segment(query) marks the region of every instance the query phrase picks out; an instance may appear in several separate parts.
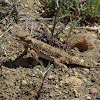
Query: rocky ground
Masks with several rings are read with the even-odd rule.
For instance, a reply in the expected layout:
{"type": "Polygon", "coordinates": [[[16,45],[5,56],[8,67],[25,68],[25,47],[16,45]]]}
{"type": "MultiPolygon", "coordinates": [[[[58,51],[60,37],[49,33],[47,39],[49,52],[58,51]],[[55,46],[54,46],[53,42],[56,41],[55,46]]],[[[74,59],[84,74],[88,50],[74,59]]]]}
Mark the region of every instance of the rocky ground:
{"type": "MultiPolygon", "coordinates": [[[[16,40],[16,36],[14,36],[18,33],[16,32],[22,29],[28,31],[34,37],[40,36],[41,34],[41,29],[40,31],[41,26],[46,27],[45,23],[50,27],[52,27],[52,21],[42,20],[43,21],[29,20],[27,22],[25,14],[26,15],[33,18],[42,18],[40,13],[44,12],[41,5],[38,0],[21,0],[20,7],[19,6],[21,18],[26,20],[21,20],[18,24],[12,23],[10,27],[12,27],[10,31],[11,32],[6,32],[5,33],[6,29],[1,32],[0,33],[0,43],[0,59],[3,63],[0,67],[0,100],[100,100],[100,68],[86,68],[82,66],[76,65],[65,65],[68,67],[62,67],[56,66],[54,67],[53,63],[46,60],[40,58],[40,62],[37,66],[33,67],[32,64],[32,59],[30,55],[26,55],[22,58],[18,58],[24,49],[21,43],[16,40]]],[[[77,29],[77,28],[73,30],[72,34],[87,33],[94,34],[95,36],[95,40],[93,36],[93,41],[90,39],[86,41],[89,42],[89,46],[86,51],[80,52],[78,48],[76,47],[69,52],[70,54],[78,57],[83,60],[90,65],[94,64],[98,66],[100,65],[100,41],[98,37],[97,30],[94,31],[85,29],[77,29]]],[[[55,31],[62,29],[63,28],[59,28],[59,25],[57,25],[57,29],[55,31]]],[[[64,25],[64,29],[70,26],[68,25],[64,25]]],[[[63,36],[67,31],[68,30],[64,30],[64,34],[61,35],[63,36]]],[[[94,25],[98,27],[100,25],[94,25]]]]}

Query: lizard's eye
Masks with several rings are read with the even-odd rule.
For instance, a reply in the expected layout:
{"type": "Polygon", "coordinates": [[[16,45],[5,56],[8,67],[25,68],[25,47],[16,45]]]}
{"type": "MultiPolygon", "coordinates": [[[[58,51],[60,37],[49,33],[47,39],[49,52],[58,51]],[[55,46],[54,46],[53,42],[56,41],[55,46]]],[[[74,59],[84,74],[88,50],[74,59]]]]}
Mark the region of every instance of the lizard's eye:
{"type": "Polygon", "coordinates": [[[27,38],[29,35],[24,36],[27,38]]]}
{"type": "Polygon", "coordinates": [[[27,36],[26,34],[25,38],[29,37],[27,36]]]}

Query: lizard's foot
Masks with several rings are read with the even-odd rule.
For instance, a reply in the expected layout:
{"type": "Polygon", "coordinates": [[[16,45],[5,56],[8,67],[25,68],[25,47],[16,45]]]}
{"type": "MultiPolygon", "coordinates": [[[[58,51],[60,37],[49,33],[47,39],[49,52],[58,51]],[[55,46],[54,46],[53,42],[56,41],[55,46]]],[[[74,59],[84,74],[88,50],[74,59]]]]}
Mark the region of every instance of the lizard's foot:
{"type": "Polygon", "coordinates": [[[35,59],[33,59],[32,65],[35,66],[37,65],[38,61],[35,59]]]}
{"type": "Polygon", "coordinates": [[[65,64],[57,62],[54,62],[55,67],[56,66],[58,66],[62,67],[67,68],[67,66],[65,64]]]}
{"type": "Polygon", "coordinates": [[[59,60],[54,60],[55,67],[56,66],[58,66],[66,68],[68,67],[64,64],[59,62],[59,60]]]}

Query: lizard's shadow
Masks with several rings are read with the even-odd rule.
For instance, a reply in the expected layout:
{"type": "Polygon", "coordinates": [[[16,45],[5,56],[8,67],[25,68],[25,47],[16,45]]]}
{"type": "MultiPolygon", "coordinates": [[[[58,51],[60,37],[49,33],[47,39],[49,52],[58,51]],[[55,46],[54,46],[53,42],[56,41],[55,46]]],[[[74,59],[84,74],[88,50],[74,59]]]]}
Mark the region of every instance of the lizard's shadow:
{"type": "Polygon", "coordinates": [[[87,68],[85,66],[74,64],[67,64],[65,65],[69,68],[87,68]]]}
{"type": "Polygon", "coordinates": [[[4,66],[10,68],[16,68],[21,66],[22,67],[27,67],[25,68],[33,67],[32,64],[33,59],[30,57],[25,58],[21,57],[19,57],[14,60],[15,61],[9,60],[3,63],[4,66]]]}
{"type": "MultiPolygon", "coordinates": [[[[10,68],[16,68],[21,66],[22,67],[29,68],[33,68],[34,67],[33,62],[34,61],[36,61],[31,57],[22,57],[21,56],[17,57],[14,61],[10,60],[9,60],[3,63],[4,66],[10,68]]],[[[42,61],[44,66],[47,66],[49,62],[49,61],[42,58],[39,58],[40,61],[42,61]]]]}
{"type": "MultiPolygon", "coordinates": [[[[8,61],[3,63],[4,66],[10,68],[16,68],[22,66],[20,67],[31,68],[35,67],[32,65],[33,59],[30,57],[26,57],[28,58],[18,58],[13,61],[12,60],[8,60],[8,61]]],[[[86,66],[83,66],[75,64],[64,64],[69,68],[82,68],[86,66]]],[[[49,62],[49,61],[41,58],[40,59],[39,57],[40,61],[41,59],[44,64],[42,65],[47,66],[49,62]]]]}
{"type": "MultiPolygon", "coordinates": [[[[23,55],[22,55],[16,58],[14,61],[10,60],[7,61],[3,63],[4,66],[10,68],[24,67],[27,68],[33,68],[34,67],[33,62],[33,61],[37,61],[35,60],[31,57],[26,57],[28,56],[25,57],[26,54],[25,54],[23,55]]],[[[83,66],[75,64],[65,64],[68,68],[72,68],[81,67],[86,67],[84,66],[83,66]]],[[[42,61],[42,64],[45,66],[47,66],[49,62],[48,60],[44,59],[39,57],[39,61],[42,61]]]]}

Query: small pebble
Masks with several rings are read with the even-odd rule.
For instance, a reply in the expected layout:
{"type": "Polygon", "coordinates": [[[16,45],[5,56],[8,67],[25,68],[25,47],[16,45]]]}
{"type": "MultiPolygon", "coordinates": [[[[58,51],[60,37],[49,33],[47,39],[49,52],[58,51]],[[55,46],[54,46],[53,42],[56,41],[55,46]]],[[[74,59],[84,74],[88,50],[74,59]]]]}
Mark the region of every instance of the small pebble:
{"type": "Polygon", "coordinates": [[[12,72],[15,72],[17,70],[13,69],[12,68],[12,72]]]}
{"type": "Polygon", "coordinates": [[[100,93],[100,88],[98,90],[100,93]]]}
{"type": "Polygon", "coordinates": [[[98,92],[97,88],[91,88],[90,91],[91,94],[96,94],[98,92]]]}
{"type": "Polygon", "coordinates": [[[84,69],[84,72],[85,70],[88,74],[90,71],[89,69],[84,69]]]}
{"type": "Polygon", "coordinates": [[[90,68],[90,71],[95,71],[97,69],[93,68],[90,68]]]}
{"type": "Polygon", "coordinates": [[[22,85],[27,85],[27,84],[26,80],[22,80],[22,85]]]}
{"type": "Polygon", "coordinates": [[[54,26],[52,25],[48,25],[49,28],[52,28],[54,26]]]}
{"type": "Polygon", "coordinates": [[[49,75],[48,79],[51,79],[49,80],[54,79],[54,75],[49,75]]]}
{"type": "Polygon", "coordinates": [[[83,79],[83,80],[86,84],[87,80],[87,79],[83,79]]]}
{"type": "Polygon", "coordinates": [[[82,78],[82,75],[80,74],[79,73],[77,77],[80,79],[82,78]]]}
{"type": "Polygon", "coordinates": [[[19,90],[20,88],[20,86],[16,86],[16,89],[19,90]]]}
{"type": "Polygon", "coordinates": [[[39,69],[42,67],[39,65],[35,66],[39,69]]]}
{"type": "Polygon", "coordinates": [[[84,59],[81,59],[81,62],[84,62],[84,59]]]}
{"type": "Polygon", "coordinates": [[[97,99],[100,100],[100,92],[98,92],[97,99]]]}
{"type": "Polygon", "coordinates": [[[91,79],[91,82],[95,82],[96,80],[95,76],[94,78],[93,76],[91,79]]]}
{"type": "Polygon", "coordinates": [[[90,71],[89,69],[84,68],[83,71],[83,75],[88,75],[90,71]]]}
{"type": "Polygon", "coordinates": [[[91,98],[92,97],[88,96],[87,95],[86,100],[91,100],[91,98]]]}
{"type": "Polygon", "coordinates": [[[26,9],[28,6],[29,5],[25,5],[26,9]]]}
{"type": "Polygon", "coordinates": [[[34,91],[30,91],[30,94],[33,95],[35,94],[34,91]]]}
{"type": "Polygon", "coordinates": [[[85,71],[83,71],[83,75],[87,75],[89,74],[85,71]]]}
{"type": "Polygon", "coordinates": [[[37,76],[35,75],[37,74],[33,74],[29,76],[34,77],[37,76]]]}
{"type": "Polygon", "coordinates": [[[67,99],[67,96],[64,96],[63,99],[67,99]]]}
{"type": "Polygon", "coordinates": [[[80,97],[80,93],[76,92],[78,91],[74,89],[73,92],[76,98],[79,98],[80,97]]]}
{"type": "Polygon", "coordinates": [[[49,97],[51,98],[56,95],[54,94],[56,93],[50,93],[49,97]]]}
{"type": "Polygon", "coordinates": [[[56,86],[54,87],[58,88],[60,87],[56,84],[56,86]]]}
{"type": "Polygon", "coordinates": [[[74,100],[79,100],[79,98],[73,98],[75,99],[71,99],[74,100]]]}
{"type": "Polygon", "coordinates": [[[68,78],[64,79],[66,78],[62,79],[62,81],[60,81],[60,85],[62,83],[67,85],[71,87],[71,88],[75,88],[80,87],[83,82],[78,78],[74,76],[68,78]]]}

